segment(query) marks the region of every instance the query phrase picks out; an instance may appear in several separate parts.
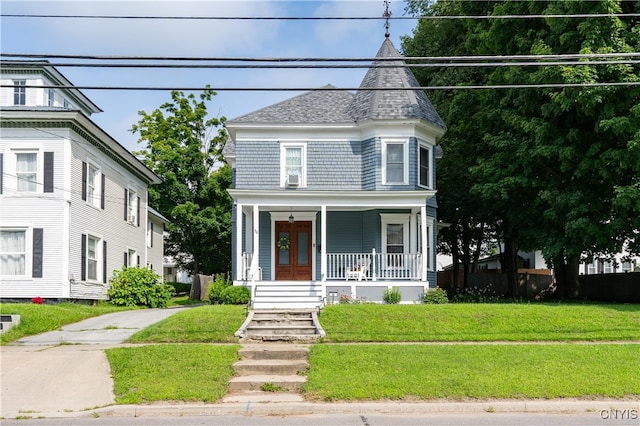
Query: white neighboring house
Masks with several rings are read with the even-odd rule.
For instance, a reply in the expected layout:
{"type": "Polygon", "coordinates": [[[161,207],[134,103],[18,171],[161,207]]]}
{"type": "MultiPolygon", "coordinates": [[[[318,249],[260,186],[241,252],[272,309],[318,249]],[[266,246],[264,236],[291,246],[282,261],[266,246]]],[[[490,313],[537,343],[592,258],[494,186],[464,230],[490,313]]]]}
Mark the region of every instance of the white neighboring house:
{"type": "Polygon", "coordinates": [[[189,272],[184,270],[177,266],[177,264],[174,258],[169,256],[165,256],[163,262],[163,277],[165,282],[192,283],[192,277],[189,272]]]}
{"type": "Polygon", "coordinates": [[[624,251],[623,253],[619,253],[611,258],[595,259],[590,263],[581,263],[579,267],[579,275],[585,275],[619,273],[640,272],[640,256],[630,256],[628,252],[624,251]]]}
{"type": "Polygon", "coordinates": [[[89,119],[92,114],[102,111],[78,89],[52,88],[46,86],[71,86],[70,82],[46,61],[1,61],[0,121],[0,298],[5,299],[21,299],[39,296],[48,299],[107,299],[106,293],[112,273],[126,265],[149,265],[162,276],[163,230],[164,217],[147,209],[147,185],[160,183],[160,179],[138,159],[89,119]]]}

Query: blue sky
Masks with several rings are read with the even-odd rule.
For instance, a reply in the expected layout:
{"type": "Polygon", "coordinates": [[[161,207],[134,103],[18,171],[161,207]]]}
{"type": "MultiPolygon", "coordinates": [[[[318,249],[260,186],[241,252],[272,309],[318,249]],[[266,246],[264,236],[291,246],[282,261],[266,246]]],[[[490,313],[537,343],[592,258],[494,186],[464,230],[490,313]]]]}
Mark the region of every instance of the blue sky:
{"type": "MultiPolygon", "coordinates": [[[[382,20],[352,21],[283,21],[149,20],[8,18],[3,16],[0,21],[0,44],[2,53],[45,54],[225,57],[373,57],[383,41],[385,29],[382,20]]],[[[331,1],[152,1],[148,0],[106,1],[62,1],[0,0],[2,14],[33,14],[199,16],[381,16],[384,9],[383,0],[331,1]]],[[[365,69],[339,70],[315,69],[202,70],[85,68],[60,67],[60,71],[74,84],[90,86],[132,86],[203,87],[208,84],[214,87],[319,87],[329,83],[339,87],[357,87],[364,76],[365,69]]],[[[169,99],[169,92],[115,91],[84,90],[85,94],[105,112],[92,115],[92,119],[109,134],[130,150],[141,149],[136,136],[127,130],[138,121],[138,110],[150,112],[169,99]]],[[[293,96],[293,92],[219,92],[208,106],[209,115],[233,118],[293,96]]],[[[391,41],[400,50],[400,37],[411,33],[416,24],[415,20],[391,20],[391,41]]],[[[392,16],[404,16],[404,2],[391,0],[392,16]]]]}

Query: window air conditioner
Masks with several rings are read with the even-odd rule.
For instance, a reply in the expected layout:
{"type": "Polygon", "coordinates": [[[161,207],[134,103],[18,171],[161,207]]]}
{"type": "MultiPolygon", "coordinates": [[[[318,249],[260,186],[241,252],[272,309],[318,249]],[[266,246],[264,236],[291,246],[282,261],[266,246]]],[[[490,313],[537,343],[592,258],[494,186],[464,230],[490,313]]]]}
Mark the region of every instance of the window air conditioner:
{"type": "Polygon", "coordinates": [[[288,186],[299,186],[300,184],[300,176],[298,175],[288,175],[288,186]]]}

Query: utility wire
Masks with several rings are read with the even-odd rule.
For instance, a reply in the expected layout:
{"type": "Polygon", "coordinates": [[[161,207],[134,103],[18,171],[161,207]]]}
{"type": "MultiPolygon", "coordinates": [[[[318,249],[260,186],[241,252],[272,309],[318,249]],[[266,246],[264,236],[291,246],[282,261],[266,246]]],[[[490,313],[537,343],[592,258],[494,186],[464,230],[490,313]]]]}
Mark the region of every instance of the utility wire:
{"type": "MultiPolygon", "coordinates": [[[[210,91],[220,92],[224,91],[233,92],[283,92],[338,91],[415,91],[438,90],[468,90],[491,89],[528,89],[595,87],[625,87],[640,86],[640,81],[628,81],[626,82],[610,82],[574,83],[527,84],[481,85],[452,85],[405,87],[358,87],[354,88],[320,87],[234,87],[170,87],[148,86],[87,86],[65,85],[25,85],[19,87],[41,89],[111,90],[118,91],[182,91],[187,92],[210,91]]],[[[14,88],[14,84],[0,84],[0,88],[14,88]]]]}
{"type": "Polygon", "coordinates": [[[255,20],[263,20],[267,21],[274,20],[307,21],[334,20],[439,20],[451,19],[453,20],[462,19],[525,19],[590,18],[631,17],[640,17],[640,13],[610,13],[608,14],[529,14],[507,15],[434,15],[412,16],[382,17],[363,16],[355,17],[335,16],[311,17],[266,16],[264,17],[256,16],[252,17],[242,16],[165,16],[158,15],[154,16],[118,15],[82,15],[60,14],[1,14],[0,16],[10,18],[46,18],[69,19],[115,19],[132,20],[136,19],[147,20],[234,20],[238,21],[255,20]]]}
{"type": "Polygon", "coordinates": [[[541,55],[484,55],[458,56],[396,57],[341,57],[301,57],[297,58],[293,57],[192,57],[170,56],[134,56],[112,55],[82,55],[60,54],[8,53],[0,53],[0,57],[40,59],[67,59],[90,60],[102,60],[117,61],[121,60],[150,61],[189,61],[198,62],[202,61],[219,62],[364,62],[375,62],[392,61],[396,62],[407,61],[474,61],[491,60],[495,61],[504,60],[539,60],[543,61],[556,59],[560,60],[579,59],[612,58],[631,58],[640,57],[640,52],[597,53],[587,54],[563,54],[541,55]]]}

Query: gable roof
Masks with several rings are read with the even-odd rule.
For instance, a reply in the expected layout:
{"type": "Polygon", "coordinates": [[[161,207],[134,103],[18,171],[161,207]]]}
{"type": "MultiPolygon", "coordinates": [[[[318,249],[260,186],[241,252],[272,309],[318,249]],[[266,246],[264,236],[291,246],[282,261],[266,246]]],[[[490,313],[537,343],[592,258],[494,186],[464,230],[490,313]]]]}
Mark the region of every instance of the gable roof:
{"type": "MultiPolygon", "coordinates": [[[[232,127],[235,123],[292,123],[313,124],[350,123],[372,119],[421,119],[446,131],[446,127],[423,90],[366,90],[370,88],[402,88],[419,87],[418,83],[410,69],[403,66],[396,67],[374,67],[369,69],[355,95],[347,90],[340,90],[330,84],[228,121],[225,124],[232,127]]],[[[386,37],[376,56],[375,64],[388,65],[405,65],[405,60],[386,37]]]]}

